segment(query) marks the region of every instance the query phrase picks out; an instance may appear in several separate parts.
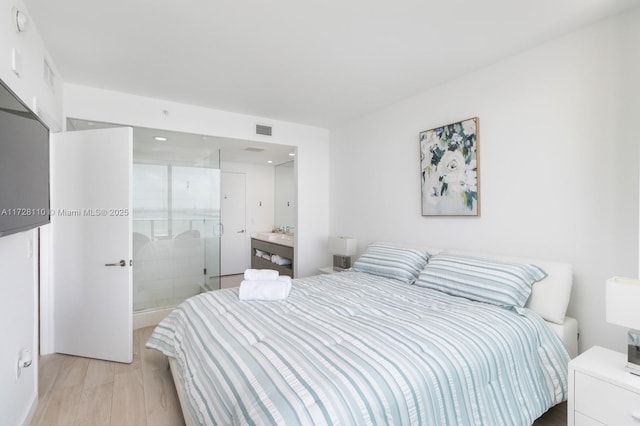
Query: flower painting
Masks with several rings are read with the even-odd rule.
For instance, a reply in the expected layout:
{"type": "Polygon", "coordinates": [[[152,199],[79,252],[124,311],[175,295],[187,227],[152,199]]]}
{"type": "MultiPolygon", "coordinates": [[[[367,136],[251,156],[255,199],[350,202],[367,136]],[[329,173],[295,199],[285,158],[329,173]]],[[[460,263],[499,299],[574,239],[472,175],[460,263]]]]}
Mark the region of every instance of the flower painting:
{"type": "Polygon", "coordinates": [[[454,215],[459,216],[479,216],[478,153],[478,117],[420,132],[421,175],[422,187],[422,216],[428,216],[454,215]]]}

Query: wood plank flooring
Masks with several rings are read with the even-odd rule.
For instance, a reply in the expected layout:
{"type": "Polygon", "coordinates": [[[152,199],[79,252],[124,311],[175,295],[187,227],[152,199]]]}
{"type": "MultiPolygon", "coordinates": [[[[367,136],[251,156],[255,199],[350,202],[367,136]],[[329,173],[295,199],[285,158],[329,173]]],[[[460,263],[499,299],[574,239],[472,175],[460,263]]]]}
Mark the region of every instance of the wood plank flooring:
{"type": "Polygon", "coordinates": [[[39,402],[31,426],[165,426],[176,426],[185,425],[166,357],[158,352],[143,347],[153,330],[153,326],[134,331],[134,358],[131,365],[59,354],[53,354],[40,357],[39,378],[39,402]]]}
{"type": "MultiPolygon", "coordinates": [[[[155,327],[149,327],[134,331],[134,358],[132,364],[124,364],[59,354],[53,354],[40,357],[39,378],[39,400],[37,410],[30,426],[183,426],[184,421],[166,357],[158,352],[143,347],[155,327]]],[[[535,426],[567,426],[566,402],[555,406],[533,424],[535,426]]]]}

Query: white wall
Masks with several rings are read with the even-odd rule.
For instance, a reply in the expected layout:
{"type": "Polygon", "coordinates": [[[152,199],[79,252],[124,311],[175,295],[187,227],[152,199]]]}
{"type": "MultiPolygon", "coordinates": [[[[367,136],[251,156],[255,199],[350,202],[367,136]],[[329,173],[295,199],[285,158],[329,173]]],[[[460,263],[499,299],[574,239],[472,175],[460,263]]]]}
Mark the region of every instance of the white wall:
{"type": "Polygon", "coordinates": [[[274,166],[265,164],[265,165],[221,161],[220,167],[222,172],[226,172],[241,173],[245,175],[246,216],[245,251],[245,264],[250,268],[251,258],[250,233],[269,231],[273,228],[274,222],[275,206],[274,208],[275,191],[274,166]]]}
{"type": "Polygon", "coordinates": [[[27,256],[28,245],[35,247],[37,235],[34,230],[0,238],[0,296],[4,302],[0,314],[1,334],[4,343],[0,355],[0,412],[6,424],[23,424],[28,417],[32,416],[37,400],[37,373],[38,369],[37,354],[37,302],[36,262],[27,256]],[[20,379],[16,378],[17,360],[22,349],[31,349],[34,359],[33,366],[23,369],[20,379]]]}
{"type": "Polygon", "coordinates": [[[329,179],[328,175],[329,141],[329,130],[293,123],[272,120],[265,118],[227,112],[189,105],[75,85],[65,84],[64,115],[69,117],[192,133],[289,145],[296,148],[298,218],[297,222],[295,255],[297,264],[296,272],[299,277],[313,274],[319,266],[326,265],[330,258],[325,249],[329,226],[329,179]],[[273,127],[273,137],[255,135],[255,124],[265,124],[273,127]]]}
{"type": "MultiPolygon", "coordinates": [[[[38,321],[37,302],[37,254],[29,258],[28,249],[30,245],[37,251],[37,233],[34,230],[0,238],[0,298],[3,302],[0,311],[0,336],[2,336],[2,350],[0,350],[0,416],[2,424],[13,425],[28,424],[36,406],[38,385],[37,334],[38,321]],[[16,370],[18,355],[21,349],[30,349],[35,356],[32,366],[23,370],[20,379],[16,379],[16,370]]],[[[51,128],[57,128],[61,122],[62,100],[62,87],[58,83],[52,90],[43,79],[43,66],[44,56],[48,57],[36,28],[30,23],[25,33],[17,33],[11,24],[11,6],[16,6],[23,11],[27,10],[20,1],[6,1],[0,9],[0,78],[16,92],[26,104],[33,108],[35,97],[38,112],[51,128]],[[16,48],[21,58],[22,71],[20,78],[11,71],[11,49],[16,48]]],[[[48,59],[50,65],[55,68],[55,64],[48,59]]]]}
{"type": "Polygon", "coordinates": [[[274,167],[275,175],[275,216],[274,223],[275,227],[295,227],[294,212],[295,214],[295,181],[294,168],[295,164],[292,160],[274,167]]]}
{"type": "Polygon", "coordinates": [[[567,261],[574,265],[574,288],[569,313],[580,320],[581,350],[596,344],[623,350],[625,346],[624,330],[604,322],[604,281],[612,275],[635,276],[638,270],[638,120],[640,96],[639,90],[640,10],[630,15],[618,17],[512,57],[332,130],[331,153],[331,234],[347,234],[357,237],[360,253],[371,241],[382,240],[417,243],[438,247],[453,247],[567,261]],[[451,217],[447,218],[421,217],[418,132],[475,116],[480,118],[479,139],[482,213],[480,218],[451,217]]]}
{"type": "MultiPolygon", "coordinates": [[[[230,162],[222,160],[220,166],[222,172],[233,172],[246,174],[246,211],[247,239],[252,232],[260,232],[269,231],[274,227],[275,207],[275,174],[273,165],[264,165],[230,162]]],[[[247,252],[249,258],[250,256],[250,247],[247,242],[247,252]]]]}

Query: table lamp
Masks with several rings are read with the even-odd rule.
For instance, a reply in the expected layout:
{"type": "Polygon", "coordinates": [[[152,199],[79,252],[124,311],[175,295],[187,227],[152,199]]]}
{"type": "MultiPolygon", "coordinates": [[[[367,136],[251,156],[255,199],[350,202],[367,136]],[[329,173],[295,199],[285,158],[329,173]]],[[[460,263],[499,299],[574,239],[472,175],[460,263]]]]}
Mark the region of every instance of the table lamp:
{"type": "Polygon", "coordinates": [[[628,328],[628,361],[626,370],[633,374],[640,375],[640,280],[621,277],[612,277],[606,281],[606,322],[618,325],[628,328]]]}
{"type": "Polygon", "coordinates": [[[333,255],[333,267],[338,270],[343,269],[347,269],[351,267],[351,256],[356,254],[357,244],[357,240],[354,238],[338,236],[331,236],[329,239],[329,250],[333,255]]]}

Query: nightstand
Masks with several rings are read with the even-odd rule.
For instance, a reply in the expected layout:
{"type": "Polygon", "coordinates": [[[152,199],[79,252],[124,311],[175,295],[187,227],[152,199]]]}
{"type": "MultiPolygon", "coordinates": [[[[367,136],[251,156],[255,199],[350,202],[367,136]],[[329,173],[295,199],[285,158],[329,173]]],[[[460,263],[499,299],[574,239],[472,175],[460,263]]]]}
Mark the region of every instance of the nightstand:
{"type": "Polygon", "coordinates": [[[568,426],[585,426],[600,425],[623,426],[627,425],[634,426],[640,425],[640,377],[625,371],[627,360],[626,354],[595,346],[569,362],[569,390],[567,410],[568,416],[568,426]]]}

